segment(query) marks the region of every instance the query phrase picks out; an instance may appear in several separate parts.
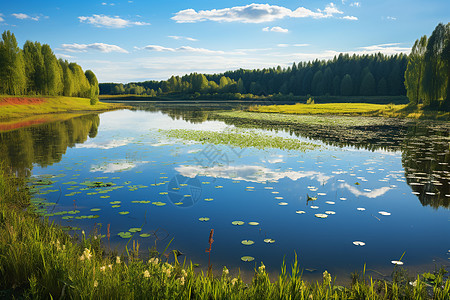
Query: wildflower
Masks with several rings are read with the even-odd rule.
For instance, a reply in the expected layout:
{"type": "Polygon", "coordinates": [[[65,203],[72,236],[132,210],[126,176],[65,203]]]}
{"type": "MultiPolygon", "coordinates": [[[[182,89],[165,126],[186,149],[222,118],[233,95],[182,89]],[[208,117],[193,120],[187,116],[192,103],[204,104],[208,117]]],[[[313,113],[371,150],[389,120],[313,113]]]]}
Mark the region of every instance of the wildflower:
{"type": "Polygon", "coordinates": [[[102,266],[101,268],[100,266],[100,271],[101,271],[105,272],[106,268],[106,266],[102,266]]]}
{"type": "Polygon", "coordinates": [[[83,229],[82,232],[81,232],[84,237],[85,235],[85,231],[83,229]]]}
{"type": "Polygon", "coordinates": [[[56,243],[56,247],[58,251],[61,251],[61,248],[59,240],[57,240],[56,243]]]}
{"type": "Polygon", "coordinates": [[[180,280],[180,284],[183,285],[184,285],[185,281],[185,279],[186,278],[182,277],[178,280],[180,280]]]}
{"type": "Polygon", "coordinates": [[[120,264],[121,262],[120,258],[118,255],[116,258],[116,264],[120,264]]]}
{"type": "Polygon", "coordinates": [[[222,275],[225,276],[229,274],[229,271],[226,266],[224,266],[222,275]]]}
{"type": "Polygon", "coordinates": [[[108,266],[110,269],[111,271],[112,269],[112,264],[109,264],[108,266]]]}
{"type": "Polygon", "coordinates": [[[143,273],[144,278],[149,278],[150,276],[150,274],[148,270],[145,270],[143,273]]]}
{"type": "Polygon", "coordinates": [[[157,258],[151,258],[149,261],[150,265],[151,264],[157,265],[159,263],[159,259],[157,258]]]}
{"type": "Polygon", "coordinates": [[[409,282],[410,285],[414,287],[418,286],[417,285],[417,280],[413,281],[415,282],[409,282]]]}
{"type": "Polygon", "coordinates": [[[92,255],[89,249],[87,248],[86,247],[83,253],[80,258],[81,261],[84,261],[85,259],[87,260],[91,260],[89,259],[93,256],[92,255]]]}
{"type": "Polygon", "coordinates": [[[331,274],[329,274],[326,270],[323,274],[323,282],[326,286],[327,285],[331,283],[331,274]]]}
{"type": "Polygon", "coordinates": [[[169,264],[165,263],[162,267],[162,273],[165,273],[167,277],[170,277],[171,275],[171,271],[173,267],[169,264]]]}
{"type": "Polygon", "coordinates": [[[265,266],[262,262],[261,265],[258,269],[258,270],[260,273],[264,273],[265,269],[265,266]]]}
{"type": "Polygon", "coordinates": [[[66,245],[64,244],[63,243],[62,250],[64,251],[66,249],[66,245]]]}
{"type": "Polygon", "coordinates": [[[185,277],[187,276],[187,272],[183,269],[181,270],[181,274],[184,278],[185,277]]]}
{"type": "Polygon", "coordinates": [[[232,286],[234,286],[238,280],[237,278],[233,278],[231,281],[232,286]]]}
{"type": "Polygon", "coordinates": [[[96,279],[94,282],[94,287],[95,289],[98,285],[98,281],[96,279]]]}

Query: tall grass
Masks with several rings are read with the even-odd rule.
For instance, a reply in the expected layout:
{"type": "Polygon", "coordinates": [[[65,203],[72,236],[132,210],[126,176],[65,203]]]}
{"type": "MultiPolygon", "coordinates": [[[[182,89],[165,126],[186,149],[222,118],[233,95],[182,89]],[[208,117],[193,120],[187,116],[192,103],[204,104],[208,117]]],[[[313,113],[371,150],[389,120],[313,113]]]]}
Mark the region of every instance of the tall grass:
{"type": "Polygon", "coordinates": [[[358,275],[354,275],[352,284],[347,287],[337,286],[329,273],[324,271],[323,280],[312,283],[304,281],[296,257],[290,268],[283,263],[279,277],[272,283],[263,264],[256,269],[252,281],[247,284],[239,277],[232,278],[225,266],[221,275],[214,277],[195,272],[192,263],[179,263],[175,255],[174,263],[170,264],[161,260],[166,256],[152,251],[153,258],[142,260],[139,256],[139,247],[135,244],[126,256],[117,256],[102,250],[101,236],[94,232],[88,238],[83,233],[77,237],[70,236],[60,227],[42,220],[28,206],[30,196],[23,179],[17,178],[4,168],[0,168],[0,298],[89,299],[333,299],[447,299],[450,294],[450,281],[446,279],[444,271],[418,277],[414,280],[407,277],[403,271],[395,270],[392,281],[379,281],[365,275],[364,271],[358,275]]]}

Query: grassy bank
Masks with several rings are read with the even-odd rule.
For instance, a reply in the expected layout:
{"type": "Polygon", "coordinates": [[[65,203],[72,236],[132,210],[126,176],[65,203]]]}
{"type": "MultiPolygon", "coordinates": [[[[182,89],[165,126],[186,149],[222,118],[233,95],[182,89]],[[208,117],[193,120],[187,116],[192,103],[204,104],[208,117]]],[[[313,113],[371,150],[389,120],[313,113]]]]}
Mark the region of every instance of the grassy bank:
{"type": "Polygon", "coordinates": [[[61,113],[68,113],[97,112],[116,109],[124,106],[118,104],[104,103],[100,102],[95,105],[90,105],[90,100],[86,98],[67,97],[59,96],[10,96],[0,95],[0,121],[4,121],[38,115],[61,113]]]}
{"type": "Polygon", "coordinates": [[[356,116],[382,117],[405,118],[425,119],[446,120],[450,120],[450,113],[448,112],[424,110],[422,107],[415,107],[407,105],[386,105],[363,103],[338,103],[304,104],[297,103],[293,105],[279,105],[253,106],[248,109],[252,112],[290,114],[315,115],[333,115],[356,116]]]}
{"type": "Polygon", "coordinates": [[[332,276],[325,271],[320,282],[304,282],[296,261],[289,267],[283,266],[278,278],[271,282],[263,264],[255,267],[255,272],[251,282],[245,283],[238,277],[232,278],[225,267],[221,276],[214,277],[196,272],[191,264],[181,264],[176,260],[171,264],[165,263],[166,257],[154,251],[150,259],[138,258],[139,246],[135,245],[122,256],[106,253],[102,247],[102,236],[95,233],[88,237],[84,235],[72,237],[59,226],[41,220],[29,205],[30,201],[29,189],[25,188],[25,182],[1,168],[0,177],[0,298],[20,298],[83,299],[87,298],[98,299],[447,299],[450,292],[450,281],[446,280],[443,270],[409,279],[401,268],[395,267],[391,281],[378,281],[364,274],[354,275],[350,286],[346,287],[335,285],[332,276]]]}

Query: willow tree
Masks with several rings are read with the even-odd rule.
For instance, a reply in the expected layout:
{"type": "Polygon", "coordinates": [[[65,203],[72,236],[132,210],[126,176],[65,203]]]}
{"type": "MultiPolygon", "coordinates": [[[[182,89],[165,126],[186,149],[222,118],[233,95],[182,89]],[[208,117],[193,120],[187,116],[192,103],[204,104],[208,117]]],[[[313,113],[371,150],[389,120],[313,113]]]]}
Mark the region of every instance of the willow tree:
{"type": "Polygon", "coordinates": [[[425,62],[424,58],[427,47],[427,36],[422,36],[420,39],[416,40],[409,56],[408,61],[407,68],[405,72],[405,86],[407,90],[407,96],[412,104],[416,105],[421,102],[425,103],[425,95],[422,88],[422,84],[425,67],[425,62]]]}

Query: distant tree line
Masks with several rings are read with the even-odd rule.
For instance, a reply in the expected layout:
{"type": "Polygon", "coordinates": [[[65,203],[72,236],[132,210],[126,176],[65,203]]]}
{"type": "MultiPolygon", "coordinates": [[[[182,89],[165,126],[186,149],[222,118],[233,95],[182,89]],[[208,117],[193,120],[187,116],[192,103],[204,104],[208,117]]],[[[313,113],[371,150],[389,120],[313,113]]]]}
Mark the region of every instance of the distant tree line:
{"type": "Polygon", "coordinates": [[[405,95],[404,76],[408,59],[406,55],[402,54],[387,56],[380,53],[371,55],[357,55],[341,54],[330,61],[318,60],[307,62],[294,63],[291,67],[285,68],[278,67],[274,68],[251,70],[241,69],[213,75],[194,73],[180,77],[175,75],[164,81],[149,81],[124,84],[118,83],[100,83],[100,93],[113,95],[128,94],[147,95],[152,96],[175,93],[190,94],[234,94],[273,95],[277,94],[303,96],[307,95],[318,96],[375,96],[379,95],[384,96],[389,95],[394,96],[405,95]]]}
{"type": "Polygon", "coordinates": [[[434,108],[439,108],[450,112],[450,23],[445,24],[438,24],[429,38],[425,35],[416,41],[409,56],[407,67],[405,74],[405,85],[407,89],[407,96],[412,104],[422,104],[434,108]]]}
{"type": "Polygon", "coordinates": [[[15,37],[10,31],[4,31],[0,43],[0,94],[15,95],[57,95],[89,98],[94,99],[98,99],[99,90],[97,78],[93,72],[89,70],[83,72],[82,68],[75,63],[69,63],[67,60],[57,59],[49,45],[36,42],[26,41],[22,49],[19,48],[15,37]]]}

